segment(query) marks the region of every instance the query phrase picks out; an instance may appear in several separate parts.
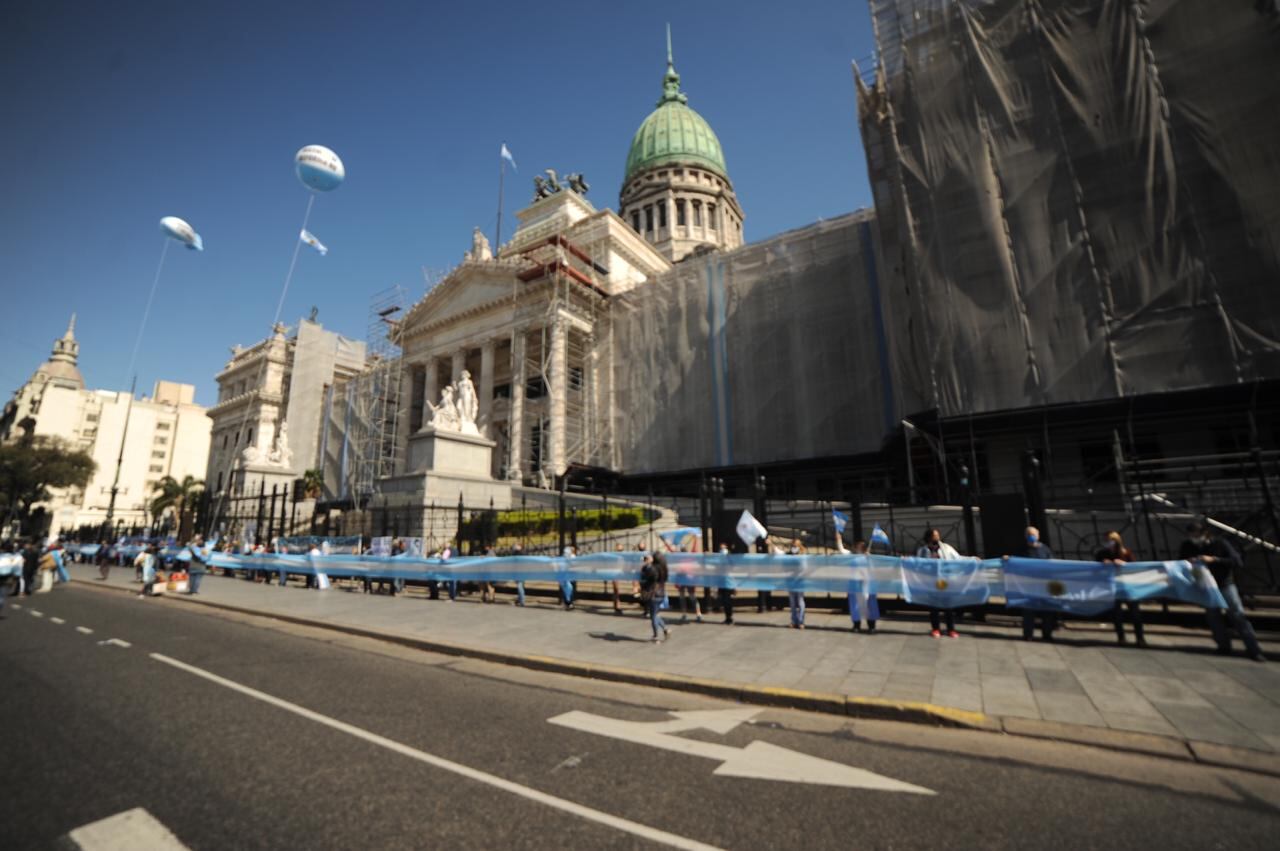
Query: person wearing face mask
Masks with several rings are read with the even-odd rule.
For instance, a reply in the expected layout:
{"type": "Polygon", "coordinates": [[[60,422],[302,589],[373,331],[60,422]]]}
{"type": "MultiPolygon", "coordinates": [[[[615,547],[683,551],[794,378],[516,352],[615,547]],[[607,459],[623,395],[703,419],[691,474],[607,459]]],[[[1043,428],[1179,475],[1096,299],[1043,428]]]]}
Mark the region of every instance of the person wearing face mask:
{"type": "MultiPolygon", "coordinates": [[[[1137,601],[1131,600],[1123,603],[1118,600],[1112,612],[1118,644],[1122,645],[1126,643],[1121,606],[1127,607],[1137,646],[1146,647],[1140,607],[1137,601]]],[[[1115,565],[1117,568],[1135,560],[1133,553],[1125,546],[1118,531],[1108,531],[1104,539],[1106,544],[1094,554],[1095,560],[1107,564],[1115,565]]]]}
{"type": "MultiPolygon", "coordinates": [[[[1037,615],[1039,616],[1043,640],[1053,642],[1053,632],[1057,627],[1057,612],[1046,611],[1037,613],[1033,610],[1024,610],[1022,616],[1023,638],[1029,642],[1032,638],[1035,630],[1037,615]]],[[[1024,558],[1045,559],[1053,559],[1053,554],[1050,548],[1041,541],[1038,529],[1032,525],[1025,528],[1025,544],[1017,555],[1024,558]]]]}
{"type": "MultiPolygon", "coordinates": [[[[962,557],[953,546],[942,541],[940,530],[934,528],[927,531],[923,545],[917,551],[917,558],[929,558],[949,560],[957,560],[962,557]]],[[[958,638],[958,634],[955,628],[954,610],[948,609],[942,610],[931,607],[930,611],[931,633],[932,637],[937,638],[941,637],[941,619],[945,617],[946,635],[951,638],[958,638]]]]}
{"type": "MultiPolygon", "coordinates": [[[[1200,520],[1188,526],[1188,537],[1180,547],[1179,558],[1209,569],[1227,604],[1227,617],[1242,640],[1249,658],[1261,662],[1265,661],[1253,629],[1244,614],[1242,601],[1234,579],[1234,571],[1242,566],[1241,556],[1227,541],[1213,536],[1208,525],[1200,520]]],[[[1231,653],[1232,638],[1226,627],[1221,610],[1207,609],[1206,614],[1219,654],[1226,655],[1231,653]]]]}

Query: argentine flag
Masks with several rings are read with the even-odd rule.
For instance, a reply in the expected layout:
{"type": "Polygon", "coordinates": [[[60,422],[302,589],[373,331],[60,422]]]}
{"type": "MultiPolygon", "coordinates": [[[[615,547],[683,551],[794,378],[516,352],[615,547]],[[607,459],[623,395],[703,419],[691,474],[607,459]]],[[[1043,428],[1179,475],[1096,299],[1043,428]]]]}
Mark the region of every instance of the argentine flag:
{"type": "Polygon", "coordinates": [[[989,589],[981,561],[974,559],[950,560],[908,557],[901,560],[902,580],[905,600],[909,603],[944,609],[981,605],[988,601],[989,589]]]}
{"type": "Polygon", "coordinates": [[[840,511],[832,509],[832,519],[834,528],[837,533],[842,534],[845,532],[849,521],[849,516],[840,511]]]}
{"type": "Polygon", "coordinates": [[[314,235],[304,228],[300,233],[300,240],[317,250],[323,256],[327,255],[328,248],[320,242],[314,235]]]}
{"type": "Polygon", "coordinates": [[[870,544],[880,544],[892,551],[892,544],[890,539],[886,532],[876,522],[870,537],[870,544]]]}
{"type": "Polygon", "coordinates": [[[1116,598],[1113,566],[1096,562],[1077,562],[1013,557],[1003,563],[1006,603],[1008,607],[1086,615],[1095,615],[1114,607],[1116,598]]]}
{"type": "MultiPolygon", "coordinates": [[[[1165,587],[1158,595],[1205,607],[1219,609],[1226,608],[1226,602],[1212,574],[1206,567],[1185,561],[1168,561],[1155,565],[1164,573],[1165,587]]],[[[1134,564],[1125,567],[1152,567],[1152,564],[1138,565],[1134,564]]]]}
{"type": "Polygon", "coordinates": [[[759,539],[768,537],[768,530],[748,511],[744,509],[736,527],[736,531],[740,539],[749,547],[756,543],[759,539]]]}
{"type": "Polygon", "coordinates": [[[518,170],[512,154],[503,142],[501,146],[500,154],[501,158],[505,160],[511,164],[514,172],[518,170]]]}

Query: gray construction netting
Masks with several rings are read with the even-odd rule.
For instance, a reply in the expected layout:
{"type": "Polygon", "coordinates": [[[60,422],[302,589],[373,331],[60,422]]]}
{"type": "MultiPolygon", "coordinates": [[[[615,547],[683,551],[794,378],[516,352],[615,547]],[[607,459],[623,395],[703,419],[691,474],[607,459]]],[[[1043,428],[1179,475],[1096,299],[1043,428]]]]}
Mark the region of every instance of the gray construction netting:
{"type": "MultiPolygon", "coordinates": [[[[876,86],[860,86],[860,114],[882,239],[881,274],[895,401],[906,412],[936,408],[945,416],[1280,378],[1280,20],[1274,3],[1255,0],[871,0],[883,72],[876,86]]],[[[822,314],[797,281],[794,301],[778,308],[822,314]]],[[[866,323],[845,330],[848,337],[871,336],[866,323]]]]}
{"type": "Polygon", "coordinates": [[[614,370],[617,438],[622,469],[631,474],[876,451],[886,430],[885,371],[887,364],[878,325],[873,216],[857,212],[728,252],[690,257],[665,274],[614,300],[612,323],[618,362],[614,370]]]}

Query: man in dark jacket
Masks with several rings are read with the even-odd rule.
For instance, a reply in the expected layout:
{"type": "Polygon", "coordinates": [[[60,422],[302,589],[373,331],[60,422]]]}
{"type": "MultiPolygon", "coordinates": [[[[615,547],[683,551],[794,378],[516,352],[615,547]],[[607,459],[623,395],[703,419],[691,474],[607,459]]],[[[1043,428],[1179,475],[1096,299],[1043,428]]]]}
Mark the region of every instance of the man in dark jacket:
{"type": "MultiPolygon", "coordinates": [[[[1022,615],[1023,638],[1029,642],[1032,638],[1035,630],[1037,615],[1039,616],[1043,640],[1053,642],[1053,633],[1057,626],[1057,613],[1053,611],[1038,612],[1024,608],[1022,615]]],[[[1053,552],[1040,538],[1038,529],[1032,525],[1025,528],[1025,543],[1017,555],[1024,558],[1037,559],[1053,559],[1053,552]]]]}
{"type": "MultiPolygon", "coordinates": [[[[1244,615],[1242,601],[1234,580],[1235,570],[1243,566],[1241,556],[1228,542],[1213,535],[1209,526],[1202,522],[1195,522],[1188,527],[1188,537],[1181,545],[1179,558],[1207,568],[1213,576],[1227,604],[1227,616],[1244,643],[1248,657],[1261,663],[1265,661],[1252,626],[1244,615]]],[[[1232,638],[1226,628],[1221,610],[1212,608],[1205,611],[1219,654],[1230,654],[1232,638]]]]}
{"type": "Polygon", "coordinates": [[[34,591],[34,583],[41,555],[40,550],[33,539],[28,539],[22,551],[23,565],[24,594],[30,596],[34,591]]]}

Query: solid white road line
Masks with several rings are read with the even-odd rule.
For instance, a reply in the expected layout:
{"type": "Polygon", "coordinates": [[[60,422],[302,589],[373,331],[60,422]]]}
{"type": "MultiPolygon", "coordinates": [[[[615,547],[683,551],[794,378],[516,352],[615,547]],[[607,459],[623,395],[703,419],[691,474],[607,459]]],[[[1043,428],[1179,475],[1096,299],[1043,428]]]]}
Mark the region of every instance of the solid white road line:
{"type": "Polygon", "coordinates": [[[81,626],[77,626],[76,631],[86,635],[93,634],[93,629],[81,626]]]}
{"type": "Polygon", "coordinates": [[[157,653],[150,653],[151,658],[292,713],[427,764],[536,802],[621,831],[671,847],[696,851],[716,851],[715,847],[569,801],[473,768],[422,751],[265,693],[180,661],[157,653]]]}
{"type": "Polygon", "coordinates": [[[64,624],[65,620],[61,618],[57,617],[50,617],[50,621],[55,624],[64,624]]]}
{"type": "Polygon", "coordinates": [[[70,832],[69,837],[75,846],[85,851],[129,851],[133,849],[145,849],[157,851],[187,851],[187,847],[164,825],[143,808],[139,807],[83,826],[70,832]]]}

